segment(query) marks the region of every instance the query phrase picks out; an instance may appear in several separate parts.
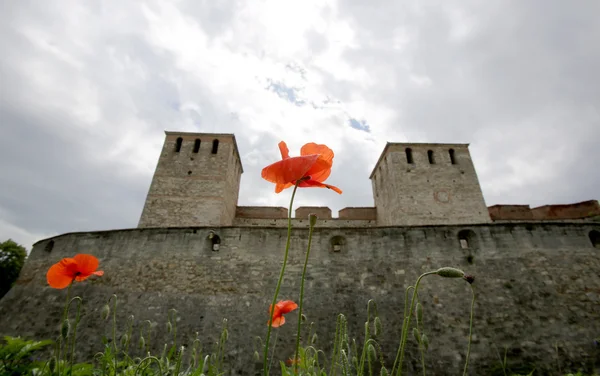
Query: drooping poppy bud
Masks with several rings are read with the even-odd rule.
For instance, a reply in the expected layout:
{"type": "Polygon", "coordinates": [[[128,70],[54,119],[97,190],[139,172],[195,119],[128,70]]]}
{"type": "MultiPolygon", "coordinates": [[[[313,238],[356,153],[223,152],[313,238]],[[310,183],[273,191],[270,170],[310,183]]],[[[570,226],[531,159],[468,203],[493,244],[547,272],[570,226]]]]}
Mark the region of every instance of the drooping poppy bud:
{"type": "Polygon", "coordinates": [[[417,303],[416,311],[417,325],[422,324],[423,314],[423,309],[421,304],[419,303],[417,303]]]}
{"type": "Polygon", "coordinates": [[[312,213],[310,213],[309,216],[309,221],[310,227],[314,227],[316,224],[318,218],[316,214],[312,213]]]}
{"type": "Polygon", "coordinates": [[[421,339],[419,332],[417,328],[413,328],[413,335],[415,339],[419,344],[421,339]]]}
{"type": "Polygon", "coordinates": [[[436,274],[442,277],[449,278],[462,278],[466,275],[465,274],[462,270],[456,268],[448,267],[442,267],[444,268],[439,268],[436,272],[436,274]]]}
{"type": "Polygon", "coordinates": [[[374,348],[373,344],[369,344],[367,350],[369,358],[374,360],[375,359],[377,358],[377,355],[375,347],[374,348]]]}
{"type": "Polygon", "coordinates": [[[71,327],[70,322],[68,318],[67,318],[63,320],[61,327],[61,335],[63,339],[65,339],[69,336],[71,327]]]}
{"type": "Polygon", "coordinates": [[[428,336],[427,338],[426,334],[423,334],[421,337],[421,341],[426,351],[428,349],[429,343],[428,336]]]}
{"type": "Polygon", "coordinates": [[[375,336],[380,336],[382,333],[382,326],[381,321],[377,315],[374,320],[374,328],[375,328],[374,332],[375,336]]]}
{"type": "Polygon", "coordinates": [[[101,314],[101,316],[103,320],[107,320],[110,314],[110,306],[107,304],[105,304],[102,309],[101,314]]]}

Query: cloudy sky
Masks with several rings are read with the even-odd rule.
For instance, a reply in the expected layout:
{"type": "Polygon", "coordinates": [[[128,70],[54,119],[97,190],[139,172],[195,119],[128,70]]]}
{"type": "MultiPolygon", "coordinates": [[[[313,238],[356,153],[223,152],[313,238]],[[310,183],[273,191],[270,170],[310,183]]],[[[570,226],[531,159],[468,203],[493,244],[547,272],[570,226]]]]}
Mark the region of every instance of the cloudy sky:
{"type": "Polygon", "coordinates": [[[164,138],[163,130],[235,133],[244,165],[239,205],[286,205],[290,193],[274,194],[272,185],[259,177],[261,168],[278,159],[277,142],[286,140],[293,155],[305,142],[327,143],[335,152],[334,172],[328,181],[344,189],[342,197],[323,189],[303,190],[297,199],[298,205],[326,205],[336,211],[347,206],[373,206],[369,175],[386,142],[468,142],[488,206],[501,203],[538,205],[600,199],[600,1],[568,2],[562,0],[516,1],[396,1],[329,0],[317,1],[225,1],[195,0],[130,2],[118,1],[19,1],[0,1],[0,240],[11,238],[29,247],[36,240],[64,232],[136,227],[164,138]]]}

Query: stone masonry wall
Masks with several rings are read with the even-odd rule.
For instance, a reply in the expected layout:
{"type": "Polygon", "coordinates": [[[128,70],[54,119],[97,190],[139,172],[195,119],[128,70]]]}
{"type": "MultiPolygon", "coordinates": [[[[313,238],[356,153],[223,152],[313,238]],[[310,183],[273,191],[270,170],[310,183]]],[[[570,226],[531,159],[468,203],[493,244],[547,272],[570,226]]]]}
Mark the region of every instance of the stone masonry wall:
{"type": "Polygon", "coordinates": [[[496,205],[488,208],[491,217],[493,221],[504,220],[562,220],[583,219],[600,217],[600,203],[596,200],[591,200],[572,204],[560,205],[548,205],[537,207],[532,209],[527,205],[496,205]]]}
{"type": "Polygon", "coordinates": [[[168,132],[151,184],[138,227],[159,227],[223,225],[231,225],[235,214],[238,197],[240,177],[242,169],[235,145],[235,140],[232,135],[168,132]],[[217,154],[212,153],[213,140],[219,140],[217,154]],[[180,136],[183,140],[180,151],[176,152],[176,141],[180,136]],[[198,152],[193,151],[196,139],[201,140],[198,152]]]}
{"type": "Polygon", "coordinates": [[[406,225],[429,225],[491,222],[474,167],[470,157],[467,145],[459,144],[408,144],[388,143],[371,175],[378,222],[379,226],[406,225]],[[412,149],[412,163],[407,162],[406,148],[412,149]],[[451,163],[449,150],[454,150],[455,164],[451,163]],[[432,151],[434,164],[428,161],[428,151],[432,151]]]}
{"type": "MultiPolygon", "coordinates": [[[[359,228],[319,228],[315,229],[306,286],[305,313],[309,322],[314,322],[319,346],[329,354],[337,313],[345,313],[349,323],[349,335],[360,342],[364,328],[367,300],[376,299],[384,331],[380,339],[388,366],[393,362],[401,327],[405,288],[414,282],[420,273],[444,266],[456,266],[475,276],[474,286],[477,296],[470,375],[501,375],[496,347],[501,354],[507,348],[508,366],[524,365],[542,375],[558,375],[557,363],[563,371],[600,368],[600,352],[593,342],[600,332],[600,255],[590,242],[590,232],[600,230],[599,224],[563,223],[544,224],[531,222],[516,224],[359,228]],[[462,249],[458,240],[458,231],[470,229],[476,238],[471,244],[477,249],[462,249]],[[331,252],[332,237],[343,237],[343,248],[338,252],[331,252]]],[[[180,319],[177,324],[180,344],[190,346],[193,333],[199,330],[205,350],[210,350],[219,335],[222,317],[229,318],[229,336],[225,361],[233,368],[230,374],[252,375],[261,366],[252,359],[254,337],[266,334],[267,311],[281,264],[286,237],[286,228],[196,227],[192,228],[153,228],[67,234],[36,243],[15,286],[0,302],[0,335],[18,335],[28,338],[55,338],[66,293],[46,287],[45,275],[48,268],[62,258],[83,251],[99,256],[103,277],[76,284],[73,292],[82,296],[85,302],[78,331],[78,358],[89,358],[102,348],[101,335],[110,336],[110,325],[99,318],[102,307],[113,293],[118,295],[118,333],[124,332],[128,315],[135,314],[134,344],[142,321],[147,319],[158,323],[149,342],[157,350],[168,340],[165,325],[169,308],[177,308],[180,319]],[[211,228],[221,237],[220,251],[213,252],[207,234],[211,228]]],[[[426,357],[429,373],[439,375],[461,375],[467,343],[470,288],[465,281],[431,276],[423,278],[419,296],[424,308],[424,328],[431,342],[426,357]]],[[[297,300],[307,233],[306,227],[293,230],[288,269],[279,298],[297,300]]],[[[288,314],[286,324],[277,330],[276,362],[292,356],[297,320],[295,314],[288,314]]],[[[420,357],[410,335],[406,367],[407,375],[420,373],[420,357]]]]}

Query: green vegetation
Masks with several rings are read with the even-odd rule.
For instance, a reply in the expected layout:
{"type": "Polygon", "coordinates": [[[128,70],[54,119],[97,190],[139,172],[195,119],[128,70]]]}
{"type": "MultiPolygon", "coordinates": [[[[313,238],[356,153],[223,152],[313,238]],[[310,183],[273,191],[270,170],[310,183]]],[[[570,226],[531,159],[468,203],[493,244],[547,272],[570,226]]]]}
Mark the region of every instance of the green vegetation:
{"type": "Polygon", "coordinates": [[[2,298],[10,289],[17,279],[25,261],[27,253],[25,248],[10,239],[0,243],[0,298],[2,298]]]}

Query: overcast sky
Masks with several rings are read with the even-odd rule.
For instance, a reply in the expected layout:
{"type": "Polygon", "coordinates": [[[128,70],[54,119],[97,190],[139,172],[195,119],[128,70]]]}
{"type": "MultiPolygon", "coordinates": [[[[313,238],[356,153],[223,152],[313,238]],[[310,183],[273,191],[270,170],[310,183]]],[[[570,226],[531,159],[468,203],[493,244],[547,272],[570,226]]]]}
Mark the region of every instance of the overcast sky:
{"type": "Polygon", "coordinates": [[[66,232],[136,227],[164,138],[164,130],[235,133],[244,166],[239,205],[288,205],[290,190],[276,196],[273,185],[260,178],[260,169],[280,158],[276,143],[285,139],[293,156],[305,142],[327,143],[335,152],[334,169],[328,182],[345,190],[343,195],[320,189],[302,189],[297,204],[330,206],[335,214],[345,206],[373,206],[369,175],[386,142],[468,142],[487,205],[572,203],[600,197],[600,2],[596,0],[569,2],[563,0],[515,1],[362,1],[139,1],[0,1],[0,241],[10,237],[28,247],[42,238],[66,232]]]}

